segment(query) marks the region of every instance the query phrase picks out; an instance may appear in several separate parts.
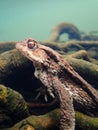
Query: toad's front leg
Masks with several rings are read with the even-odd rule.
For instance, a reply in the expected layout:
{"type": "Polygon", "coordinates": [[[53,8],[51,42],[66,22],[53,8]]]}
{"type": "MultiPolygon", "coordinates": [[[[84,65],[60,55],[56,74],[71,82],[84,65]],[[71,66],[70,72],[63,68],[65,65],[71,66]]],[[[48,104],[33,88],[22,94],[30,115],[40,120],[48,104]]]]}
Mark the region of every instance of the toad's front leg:
{"type": "Polygon", "coordinates": [[[54,80],[53,84],[54,88],[53,86],[55,92],[57,92],[58,97],[59,95],[60,105],[61,114],[60,123],[60,130],[74,130],[75,124],[75,114],[73,106],[73,101],[72,96],[70,92],[66,87],[67,86],[65,86],[56,78],[54,78],[53,82],[54,80]]]}
{"type": "Polygon", "coordinates": [[[75,115],[73,107],[72,96],[71,98],[70,94],[68,90],[63,91],[62,89],[60,92],[61,97],[59,98],[61,98],[60,101],[61,99],[60,104],[61,114],[61,118],[60,122],[61,126],[60,129],[63,130],[74,130],[75,124],[75,115]],[[63,94],[65,95],[62,95],[63,94]]]}

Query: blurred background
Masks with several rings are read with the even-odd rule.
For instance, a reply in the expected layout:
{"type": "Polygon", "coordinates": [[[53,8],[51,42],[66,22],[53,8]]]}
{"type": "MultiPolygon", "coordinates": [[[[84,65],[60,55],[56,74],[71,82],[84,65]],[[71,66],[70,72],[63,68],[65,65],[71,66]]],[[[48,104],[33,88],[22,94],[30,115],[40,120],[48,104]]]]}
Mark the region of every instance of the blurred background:
{"type": "Polygon", "coordinates": [[[0,41],[16,41],[24,39],[28,37],[30,37],[34,38],[38,40],[44,40],[48,38],[50,34],[52,28],[56,25],[63,22],[68,22],[73,24],[81,31],[85,31],[83,32],[88,33],[91,31],[97,31],[98,29],[98,0],[0,0],[0,41]]]}

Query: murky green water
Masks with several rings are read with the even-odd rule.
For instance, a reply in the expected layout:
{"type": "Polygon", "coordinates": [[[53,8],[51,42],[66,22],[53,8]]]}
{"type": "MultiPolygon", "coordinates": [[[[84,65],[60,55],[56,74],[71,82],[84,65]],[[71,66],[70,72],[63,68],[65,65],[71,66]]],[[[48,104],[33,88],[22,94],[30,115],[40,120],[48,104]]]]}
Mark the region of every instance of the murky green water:
{"type": "Polygon", "coordinates": [[[98,30],[98,0],[0,0],[0,41],[19,40],[21,40],[25,38],[30,37],[40,40],[44,40],[47,39],[52,28],[57,24],[63,22],[69,22],[75,24],[81,31],[85,31],[87,33],[93,30],[98,30]]]}

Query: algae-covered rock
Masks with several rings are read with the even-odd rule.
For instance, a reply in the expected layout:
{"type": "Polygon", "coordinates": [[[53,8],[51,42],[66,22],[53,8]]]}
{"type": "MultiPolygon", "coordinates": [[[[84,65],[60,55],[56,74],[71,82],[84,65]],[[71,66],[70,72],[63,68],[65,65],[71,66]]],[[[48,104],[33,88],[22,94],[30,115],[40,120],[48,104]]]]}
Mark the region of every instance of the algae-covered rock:
{"type": "Polygon", "coordinates": [[[15,91],[11,89],[4,86],[5,85],[0,85],[0,128],[2,128],[11,127],[9,126],[29,116],[29,114],[28,109],[24,100],[22,96],[22,95],[15,91]]]}

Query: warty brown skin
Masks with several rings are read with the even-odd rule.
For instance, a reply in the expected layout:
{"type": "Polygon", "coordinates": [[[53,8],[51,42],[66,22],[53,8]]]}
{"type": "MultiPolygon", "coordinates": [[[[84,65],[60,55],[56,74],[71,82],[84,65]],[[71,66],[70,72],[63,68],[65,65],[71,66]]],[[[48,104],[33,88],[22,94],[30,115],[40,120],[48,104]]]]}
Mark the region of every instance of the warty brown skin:
{"type": "Polygon", "coordinates": [[[51,96],[57,95],[60,101],[61,114],[61,118],[60,122],[61,126],[60,125],[61,130],[74,130],[75,122],[75,118],[73,106],[78,110],[91,115],[98,116],[98,92],[89,84],[76,72],[74,70],[68,63],[68,62],[64,60],[62,56],[55,51],[50,48],[40,44],[36,41],[32,39],[27,39],[23,41],[16,44],[16,48],[21,52],[28,58],[32,61],[35,68],[35,75],[44,85],[51,96]]]}

